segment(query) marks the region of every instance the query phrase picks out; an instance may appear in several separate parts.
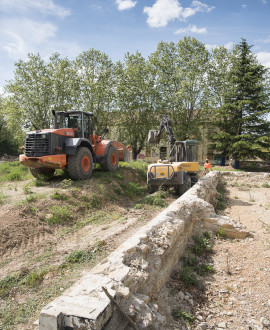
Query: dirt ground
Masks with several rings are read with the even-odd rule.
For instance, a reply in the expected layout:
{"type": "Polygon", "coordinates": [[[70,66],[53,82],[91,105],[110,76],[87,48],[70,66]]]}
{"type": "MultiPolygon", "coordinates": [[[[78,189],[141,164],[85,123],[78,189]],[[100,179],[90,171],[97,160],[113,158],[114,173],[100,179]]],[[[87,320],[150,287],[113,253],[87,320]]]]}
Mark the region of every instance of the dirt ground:
{"type": "Polygon", "coordinates": [[[2,184],[0,191],[4,193],[5,199],[0,208],[0,329],[36,329],[32,323],[37,319],[41,308],[80,278],[82,272],[92,267],[121,244],[141,227],[150,220],[177,197],[170,194],[161,199],[162,205],[141,204],[142,200],[147,196],[146,192],[141,193],[140,189],[144,187],[145,182],[136,171],[132,172],[120,170],[112,177],[107,173],[99,174],[88,182],[72,182],[63,178],[57,179],[39,186],[33,185],[33,179],[19,182],[10,182],[2,184]],[[53,210],[56,206],[61,206],[61,211],[68,206],[71,214],[67,223],[54,225],[45,221],[52,216],[53,210]],[[65,259],[75,251],[79,251],[92,253],[93,257],[89,262],[65,263],[65,259]],[[14,280],[14,274],[20,274],[17,283],[6,293],[8,285],[14,280]],[[133,182],[137,184],[128,188],[127,182],[133,182]]]}
{"type": "MultiPolygon", "coordinates": [[[[168,283],[168,291],[163,291],[164,301],[168,302],[168,313],[171,314],[173,308],[183,307],[197,318],[195,322],[185,327],[182,322],[172,318],[168,329],[255,329],[259,329],[270,320],[270,188],[261,186],[265,183],[270,184],[270,178],[259,176],[254,173],[252,177],[226,178],[227,196],[227,207],[222,213],[240,222],[251,232],[252,236],[243,240],[214,239],[214,250],[210,260],[216,271],[213,275],[203,278],[203,290],[193,290],[185,288],[182,284],[175,281],[168,283]]],[[[15,272],[42,268],[45,264],[51,267],[61,265],[65,257],[72,251],[89,249],[101,241],[106,242],[106,254],[112,251],[158,213],[162,209],[148,205],[139,209],[131,205],[125,205],[117,204],[112,207],[111,203],[105,203],[100,214],[100,218],[105,213],[115,215],[115,220],[91,224],[76,228],[51,226],[45,222],[39,221],[25,210],[21,203],[26,197],[26,181],[20,183],[12,184],[8,183],[0,188],[8,197],[0,209],[0,280],[15,272]]],[[[43,279],[40,291],[31,289],[15,292],[10,300],[0,299],[0,306],[5,312],[5,305],[13,307],[18,304],[27,310],[31,299],[41,307],[51,298],[55,297],[69,285],[79,278],[82,270],[88,268],[83,266],[77,270],[72,269],[60,274],[54,271],[48,272],[43,279]],[[71,277],[72,281],[60,282],[53,293],[47,294],[46,287],[54,285],[61,278],[71,277]],[[44,300],[35,300],[45,296],[44,300]]],[[[24,316],[29,320],[25,325],[19,317],[15,324],[8,325],[0,329],[35,329],[33,322],[38,316],[39,310],[34,309],[24,316]]],[[[56,189],[66,195],[66,191],[58,181],[49,185],[38,187],[31,187],[31,192],[27,191],[27,196],[35,193],[51,195],[56,189]]],[[[170,204],[176,197],[170,196],[165,200],[170,204]]],[[[89,187],[83,186],[81,192],[86,192],[89,187]]],[[[48,203],[48,200],[41,200],[41,203],[48,203]]]]}
{"type": "Polygon", "coordinates": [[[215,237],[212,242],[214,251],[205,259],[215,268],[215,273],[205,277],[201,277],[202,285],[200,289],[185,288],[179,281],[179,268],[174,272],[162,297],[169,307],[167,312],[171,314],[176,308],[195,316],[195,321],[186,326],[182,325],[188,321],[171,318],[171,322],[167,329],[234,329],[238,330],[255,329],[265,329],[270,328],[270,174],[265,175],[253,173],[252,176],[243,176],[238,178],[226,177],[226,209],[221,213],[242,223],[252,235],[245,239],[219,239],[215,237]]]}

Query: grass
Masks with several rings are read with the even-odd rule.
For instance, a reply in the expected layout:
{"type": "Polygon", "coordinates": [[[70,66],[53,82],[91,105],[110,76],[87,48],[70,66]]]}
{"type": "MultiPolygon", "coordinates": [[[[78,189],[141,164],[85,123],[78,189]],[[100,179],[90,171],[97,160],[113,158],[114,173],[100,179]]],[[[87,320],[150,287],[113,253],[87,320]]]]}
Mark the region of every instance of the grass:
{"type": "Polygon", "coordinates": [[[141,202],[141,204],[147,204],[156,206],[165,207],[167,206],[165,199],[167,195],[166,193],[162,191],[158,191],[158,192],[152,195],[146,196],[141,202]]]}
{"type": "Polygon", "coordinates": [[[52,207],[51,212],[51,213],[45,220],[48,224],[52,224],[54,225],[59,224],[63,224],[69,222],[71,217],[70,208],[69,206],[62,206],[56,205],[52,207]]]}
{"type": "Polygon", "coordinates": [[[270,188],[270,184],[269,186],[268,182],[264,182],[262,185],[263,188],[270,188]]]}
{"type": "Polygon", "coordinates": [[[15,161],[11,162],[4,162],[0,164],[0,182],[13,181],[20,181],[29,179],[32,177],[27,167],[22,166],[19,162],[20,161],[15,161]]]}
{"type": "Polygon", "coordinates": [[[69,197],[64,194],[62,194],[58,191],[55,191],[51,196],[52,199],[61,200],[67,200],[68,198],[69,197]]]}
{"type": "Polygon", "coordinates": [[[69,264],[84,263],[89,262],[94,259],[96,259],[98,254],[103,250],[104,243],[105,242],[101,241],[97,243],[97,248],[96,248],[92,250],[75,250],[70,253],[65,259],[64,261],[64,265],[69,264]]]}
{"type": "Polygon", "coordinates": [[[7,197],[4,193],[0,191],[0,205],[4,204],[7,197]]]}

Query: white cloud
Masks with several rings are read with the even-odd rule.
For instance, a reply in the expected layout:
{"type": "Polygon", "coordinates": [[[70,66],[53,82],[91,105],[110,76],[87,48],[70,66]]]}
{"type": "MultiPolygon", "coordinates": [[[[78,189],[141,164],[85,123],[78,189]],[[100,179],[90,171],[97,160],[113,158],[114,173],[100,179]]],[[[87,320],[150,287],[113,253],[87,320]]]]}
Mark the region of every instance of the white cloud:
{"type": "Polygon", "coordinates": [[[189,27],[185,28],[177,29],[179,30],[175,31],[175,34],[192,33],[202,34],[207,33],[207,29],[205,28],[199,28],[195,25],[189,25],[189,27]]]}
{"type": "Polygon", "coordinates": [[[150,27],[165,27],[168,23],[170,21],[175,19],[179,17],[183,9],[179,3],[178,0],[157,0],[153,6],[151,7],[144,7],[144,13],[148,14],[147,23],[148,23],[150,27]]]}
{"type": "Polygon", "coordinates": [[[13,59],[25,58],[28,52],[35,52],[37,46],[43,46],[45,42],[54,37],[58,28],[50,22],[46,22],[42,23],[28,19],[13,19],[11,20],[5,20],[0,23],[0,32],[2,36],[0,43],[0,47],[8,52],[9,57],[13,59]]]}
{"type": "Polygon", "coordinates": [[[116,0],[116,5],[117,3],[118,8],[120,11],[130,9],[134,7],[135,7],[135,6],[137,2],[138,1],[126,0],[116,0]]]}
{"type": "Polygon", "coordinates": [[[270,69],[270,52],[259,52],[255,55],[257,55],[257,58],[260,63],[266,67],[269,67],[270,69]]]}
{"type": "Polygon", "coordinates": [[[47,15],[57,16],[61,18],[64,18],[72,13],[69,8],[66,8],[55,4],[53,0],[0,0],[0,11],[13,14],[16,13],[22,13],[24,14],[30,11],[37,11],[47,15]]]}
{"type": "Polygon", "coordinates": [[[242,4],[242,8],[246,9],[245,8],[248,6],[246,4],[242,4]]]}
{"type": "Polygon", "coordinates": [[[183,8],[178,0],[156,0],[152,7],[144,7],[144,13],[148,14],[147,22],[150,27],[164,27],[172,20],[178,19],[185,20],[189,17],[194,15],[199,12],[209,12],[215,7],[211,7],[199,1],[195,0],[192,1],[191,7],[183,8]]]}
{"type": "Polygon", "coordinates": [[[263,4],[267,4],[267,0],[262,0],[263,4]]]}

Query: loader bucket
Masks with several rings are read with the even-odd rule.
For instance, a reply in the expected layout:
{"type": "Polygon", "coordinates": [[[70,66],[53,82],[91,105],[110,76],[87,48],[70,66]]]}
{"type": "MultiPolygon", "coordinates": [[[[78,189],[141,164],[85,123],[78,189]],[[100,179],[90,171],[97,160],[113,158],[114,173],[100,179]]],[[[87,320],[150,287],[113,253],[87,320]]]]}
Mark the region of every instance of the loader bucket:
{"type": "Polygon", "coordinates": [[[160,140],[157,136],[157,131],[155,130],[150,130],[148,134],[148,143],[151,144],[158,144],[160,140]]]}

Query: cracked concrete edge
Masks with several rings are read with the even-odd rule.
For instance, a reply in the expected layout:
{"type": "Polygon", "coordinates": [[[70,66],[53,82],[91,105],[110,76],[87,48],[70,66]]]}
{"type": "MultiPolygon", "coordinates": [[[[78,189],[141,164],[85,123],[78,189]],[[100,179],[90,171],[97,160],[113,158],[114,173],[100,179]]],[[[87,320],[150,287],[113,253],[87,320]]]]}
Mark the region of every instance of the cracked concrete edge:
{"type": "Polygon", "coordinates": [[[68,327],[72,329],[102,329],[110,319],[114,310],[109,299],[102,290],[102,286],[106,287],[110,294],[117,299],[132,294],[142,294],[150,299],[153,292],[163,286],[167,281],[175,264],[183,252],[190,237],[195,232],[206,230],[218,231],[221,226],[232,237],[244,237],[249,234],[242,229],[240,224],[229,218],[219,216],[215,213],[213,205],[217,195],[216,187],[223,176],[229,176],[228,172],[211,172],[159,214],[151,221],[125,242],[94,268],[60,296],[43,308],[39,317],[39,330],[50,330],[63,329],[68,327]]]}

